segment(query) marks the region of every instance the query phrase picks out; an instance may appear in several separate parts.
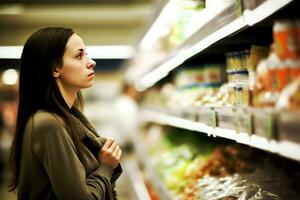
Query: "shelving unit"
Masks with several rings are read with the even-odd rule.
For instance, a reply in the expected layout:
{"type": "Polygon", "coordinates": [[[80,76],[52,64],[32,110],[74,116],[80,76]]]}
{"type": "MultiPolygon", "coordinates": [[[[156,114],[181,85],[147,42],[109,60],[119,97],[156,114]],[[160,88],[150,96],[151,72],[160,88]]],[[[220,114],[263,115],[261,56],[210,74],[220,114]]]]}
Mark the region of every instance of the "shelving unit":
{"type": "MultiPolygon", "coordinates": [[[[282,156],[300,163],[300,137],[295,134],[300,128],[297,119],[300,113],[288,113],[284,112],[280,113],[273,110],[265,110],[261,111],[254,108],[248,108],[244,109],[236,108],[228,108],[224,107],[218,108],[205,107],[201,108],[196,107],[172,109],[160,106],[150,107],[142,107],[140,114],[140,123],[146,123],[150,122],[198,132],[210,136],[211,138],[218,137],[227,139],[282,156]]],[[[126,79],[135,86],[138,90],[143,91],[147,90],[169,74],[174,69],[196,57],[201,59],[207,55],[205,54],[217,45],[224,47],[233,40],[237,36],[245,33],[246,37],[254,33],[254,29],[259,29],[262,23],[269,23],[268,19],[272,18],[273,15],[280,12],[291,4],[295,5],[296,0],[261,0],[255,5],[242,11],[237,0],[213,16],[207,17],[207,21],[196,27],[197,30],[189,37],[184,40],[180,45],[173,49],[164,56],[154,60],[153,64],[145,63],[145,69],[134,73],[126,73],[126,79]]],[[[145,168],[145,173],[152,178],[153,185],[163,200],[170,200],[174,199],[157,174],[154,167],[151,163],[145,145],[137,143],[136,141],[144,141],[136,135],[135,146],[139,156],[140,160],[145,168]]],[[[166,1],[159,10],[162,13],[171,1],[166,1]]],[[[222,47],[222,52],[217,52],[224,54],[227,49],[222,47]]],[[[271,25],[268,25],[270,30],[271,25]]]]}
{"type": "Polygon", "coordinates": [[[277,141],[274,139],[270,139],[270,140],[265,137],[257,135],[253,135],[245,132],[238,132],[233,129],[224,128],[220,127],[214,127],[201,122],[197,122],[192,120],[174,116],[161,112],[148,109],[141,110],[141,119],[148,122],[152,122],[164,125],[167,125],[175,127],[203,133],[213,137],[219,137],[228,139],[257,148],[274,153],[276,153],[291,159],[298,161],[300,161],[300,145],[294,142],[290,141],[277,141]]]}
{"type": "Polygon", "coordinates": [[[136,88],[142,91],[150,87],[163,78],[168,75],[169,72],[177,67],[185,61],[195,55],[201,52],[211,45],[233,34],[257,23],[265,19],[270,16],[275,12],[292,2],[294,0],[265,0],[264,2],[256,7],[252,10],[245,10],[241,15],[237,3],[233,3],[215,16],[201,27],[181,45],[169,53],[166,57],[161,60],[157,60],[154,65],[150,66],[148,72],[143,74],[138,74],[134,77],[127,77],[127,79],[133,81],[136,88]]]}

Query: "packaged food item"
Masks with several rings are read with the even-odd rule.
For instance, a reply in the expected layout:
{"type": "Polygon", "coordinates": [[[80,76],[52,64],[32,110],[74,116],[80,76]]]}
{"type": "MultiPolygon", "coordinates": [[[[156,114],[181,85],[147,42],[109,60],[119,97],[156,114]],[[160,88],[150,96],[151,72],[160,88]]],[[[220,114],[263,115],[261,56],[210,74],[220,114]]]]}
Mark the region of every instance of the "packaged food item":
{"type": "Polygon", "coordinates": [[[250,99],[249,98],[249,87],[248,76],[248,72],[245,68],[245,70],[241,70],[236,72],[235,75],[236,77],[234,89],[235,89],[236,105],[237,106],[243,106],[241,107],[249,106],[250,99]]]}
{"type": "Polygon", "coordinates": [[[283,20],[279,21],[276,21],[273,28],[273,32],[275,47],[276,54],[282,59],[296,59],[298,55],[297,43],[296,36],[296,30],[292,21],[288,20],[283,20]]]}
{"type": "Polygon", "coordinates": [[[205,1],[203,0],[181,0],[183,1],[178,1],[174,3],[176,16],[172,19],[171,20],[171,33],[169,37],[168,38],[173,46],[177,46],[181,44],[187,38],[191,35],[197,30],[194,26],[190,26],[194,24],[192,23],[199,12],[203,10],[205,6],[205,1]]]}
{"type": "Polygon", "coordinates": [[[289,69],[285,62],[279,62],[275,69],[276,79],[277,86],[280,92],[281,91],[286,87],[286,86],[289,82],[289,69]]]}
{"type": "Polygon", "coordinates": [[[204,17],[206,13],[204,13],[205,9],[205,0],[184,0],[186,1],[182,1],[182,9],[180,18],[178,22],[179,23],[181,24],[183,37],[185,39],[192,35],[194,33],[202,26],[200,24],[203,20],[203,25],[206,21],[202,18],[204,17]],[[200,19],[200,23],[199,22],[200,19]]]}
{"type": "Polygon", "coordinates": [[[298,78],[300,75],[300,59],[296,59],[298,60],[288,60],[287,59],[286,64],[289,69],[289,79],[291,82],[298,78]]]}
{"type": "Polygon", "coordinates": [[[243,69],[242,53],[243,52],[233,52],[232,55],[233,59],[232,57],[233,61],[232,62],[233,66],[232,66],[235,71],[243,69]]]}
{"type": "Polygon", "coordinates": [[[236,106],[241,107],[245,107],[249,106],[250,99],[249,98],[249,89],[247,85],[237,85],[235,88],[235,94],[236,102],[236,106]]]}
{"type": "Polygon", "coordinates": [[[296,29],[296,33],[297,45],[298,51],[300,51],[300,19],[299,19],[297,20],[296,21],[295,25],[296,29]]]}
{"type": "Polygon", "coordinates": [[[204,69],[204,73],[205,83],[218,83],[223,82],[224,78],[224,74],[223,70],[225,67],[223,65],[219,64],[215,63],[217,64],[206,64],[204,69]]]}
{"type": "Polygon", "coordinates": [[[261,60],[266,58],[268,56],[269,52],[269,48],[264,46],[252,45],[250,50],[249,61],[249,66],[248,70],[251,71],[255,71],[258,64],[261,60]]]}
{"type": "Polygon", "coordinates": [[[266,90],[269,91],[276,91],[280,88],[278,88],[278,84],[276,76],[276,71],[281,64],[281,63],[277,56],[274,52],[271,52],[267,60],[268,74],[267,72],[266,81],[266,90]]]}
{"type": "Polygon", "coordinates": [[[262,60],[258,65],[256,72],[256,89],[259,91],[263,91],[269,89],[267,88],[268,82],[268,64],[266,59],[264,60],[262,60]]]}
{"type": "Polygon", "coordinates": [[[278,110],[295,110],[300,108],[300,75],[299,77],[289,84],[281,93],[276,104],[275,108],[278,110]]]}
{"type": "Polygon", "coordinates": [[[229,52],[225,54],[226,58],[227,72],[229,72],[233,71],[233,57],[232,52],[229,52]]]}
{"type": "Polygon", "coordinates": [[[276,62],[270,64],[270,59],[269,59],[272,55],[267,59],[261,61],[259,64],[257,68],[256,81],[256,86],[254,91],[253,92],[253,105],[256,107],[273,107],[275,104],[278,98],[279,93],[276,89],[276,80],[275,67],[276,62]]]}
{"type": "Polygon", "coordinates": [[[180,88],[186,86],[196,84],[200,84],[205,82],[204,70],[203,66],[198,66],[200,67],[195,67],[187,69],[181,69],[181,70],[177,72],[175,79],[175,83],[178,88],[180,88]]]}
{"type": "Polygon", "coordinates": [[[242,56],[241,54],[242,60],[242,68],[244,69],[248,69],[249,71],[250,65],[250,52],[249,50],[245,50],[241,52],[242,56]]]}
{"type": "MultiPolygon", "coordinates": [[[[269,191],[264,190],[260,185],[250,182],[238,174],[231,176],[227,176],[219,178],[217,177],[211,177],[207,176],[203,178],[198,181],[197,186],[196,199],[211,200],[222,200],[220,199],[229,200],[252,200],[256,199],[263,200],[280,200],[281,198],[269,191]]],[[[264,180],[265,182],[269,181],[266,177],[264,180]]],[[[273,181],[279,181],[275,177],[273,181]]]]}

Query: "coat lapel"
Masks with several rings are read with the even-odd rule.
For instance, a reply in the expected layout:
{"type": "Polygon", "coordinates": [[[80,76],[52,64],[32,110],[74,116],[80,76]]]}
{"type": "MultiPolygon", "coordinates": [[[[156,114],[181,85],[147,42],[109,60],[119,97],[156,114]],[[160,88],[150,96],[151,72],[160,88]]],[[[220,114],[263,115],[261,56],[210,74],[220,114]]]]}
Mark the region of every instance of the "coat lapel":
{"type": "Polygon", "coordinates": [[[76,125],[78,132],[78,136],[93,153],[96,157],[95,153],[96,153],[97,151],[97,154],[104,144],[106,140],[105,138],[99,136],[96,131],[94,127],[90,124],[86,118],[78,109],[73,107],[71,110],[75,123],[76,121],[76,125]]]}

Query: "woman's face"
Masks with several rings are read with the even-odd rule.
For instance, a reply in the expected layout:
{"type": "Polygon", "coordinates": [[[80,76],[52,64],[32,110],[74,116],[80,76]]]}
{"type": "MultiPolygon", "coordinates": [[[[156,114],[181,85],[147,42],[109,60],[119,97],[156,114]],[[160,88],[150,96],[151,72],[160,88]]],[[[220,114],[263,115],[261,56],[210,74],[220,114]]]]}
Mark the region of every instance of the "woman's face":
{"type": "Polygon", "coordinates": [[[66,49],[63,58],[63,66],[56,69],[53,75],[61,86],[65,87],[77,89],[81,89],[90,87],[93,85],[94,73],[94,68],[96,64],[94,61],[87,56],[86,49],[84,44],[82,40],[77,34],[73,34],[69,39],[66,45],[66,49]]]}

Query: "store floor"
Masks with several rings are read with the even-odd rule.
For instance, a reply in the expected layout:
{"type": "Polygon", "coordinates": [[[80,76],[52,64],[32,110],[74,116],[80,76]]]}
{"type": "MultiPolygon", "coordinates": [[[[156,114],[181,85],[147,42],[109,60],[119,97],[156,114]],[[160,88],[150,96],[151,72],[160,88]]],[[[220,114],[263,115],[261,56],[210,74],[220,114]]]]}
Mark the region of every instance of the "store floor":
{"type": "MultiPolygon", "coordinates": [[[[128,172],[126,167],[123,167],[124,172],[123,173],[118,180],[116,188],[118,195],[118,200],[138,200],[134,191],[134,186],[128,172]]],[[[0,189],[0,200],[16,200],[16,196],[15,194],[11,192],[7,192],[7,187],[6,189],[5,184],[1,184],[0,189]]],[[[127,154],[123,155],[122,164],[122,166],[127,166],[127,163],[132,162],[132,157],[129,155],[125,155],[127,154]]]]}

